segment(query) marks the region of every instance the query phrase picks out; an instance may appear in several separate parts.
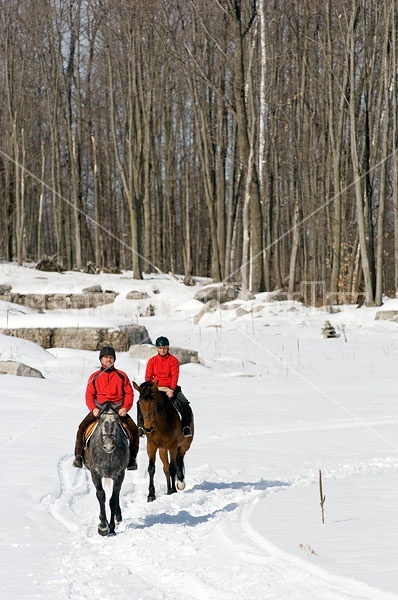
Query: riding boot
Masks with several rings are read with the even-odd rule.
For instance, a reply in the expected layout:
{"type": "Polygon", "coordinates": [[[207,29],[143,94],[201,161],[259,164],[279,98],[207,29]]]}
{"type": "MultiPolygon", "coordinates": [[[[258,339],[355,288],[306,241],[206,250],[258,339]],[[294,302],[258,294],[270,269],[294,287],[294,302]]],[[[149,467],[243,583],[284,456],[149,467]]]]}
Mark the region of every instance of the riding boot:
{"type": "Polygon", "coordinates": [[[138,430],[137,426],[131,417],[127,414],[124,418],[124,420],[130,432],[129,457],[129,462],[126,470],[137,470],[137,463],[136,459],[139,448],[139,441],[138,430]]]}
{"type": "Polygon", "coordinates": [[[180,390],[177,395],[173,400],[177,408],[181,414],[182,422],[182,430],[184,437],[192,437],[192,431],[190,425],[192,418],[192,410],[190,404],[188,400],[180,390]]]}
{"type": "Polygon", "coordinates": [[[84,429],[82,432],[79,426],[76,437],[75,450],[74,452],[75,456],[73,463],[73,466],[77,468],[82,468],[82,454],[84,442],[83,441],[84,429]]]}
{"type": "Polygon", "coordinates": [[[82,468],[83,466],[83,459],[81,455],[76,455],[72,464],[74,468],[82,468]]]}
{"type": "Polygon", "coordinates": [[[188,403],[188,406],[186,407],[182,416],[182,429],[184,437],[191,437],[192,435],[192,431],[190,425],[192,416],[192,412],[191,408],[188,403]]]}
{"type": "Polygon", "coordinates": [[[137,419],[138,433],[139,437],[144,437],[145,433],[144,428],[144,422],[143,418],[139,404],[137,404],[137,419]]]}
{"type": "Polygon", "coordinates": [[[127,465],[127,470],[137,470],[138,464],[137,466],[136,456],[134,456],[134,453],[132,445],[130,443],[130,454],[128,466],[127,465]]]}
{"type": "Polygon", "coordinates": [[[82,468],[83,464],[83,458],[84,434],[87,427],[96,420],[93,414],[90,412],[83,420],[79,425],[76,436],[74,455],[76,456],[73,462],[73,466],[77,468],[82,468]]]}

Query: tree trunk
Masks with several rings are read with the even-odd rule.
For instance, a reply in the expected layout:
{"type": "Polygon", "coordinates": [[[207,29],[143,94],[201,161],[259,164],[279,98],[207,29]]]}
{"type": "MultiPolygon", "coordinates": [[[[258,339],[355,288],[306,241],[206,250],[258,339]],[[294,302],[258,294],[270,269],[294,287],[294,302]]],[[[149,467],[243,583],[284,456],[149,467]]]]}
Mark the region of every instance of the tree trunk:
{"type": "Polygon", "coordinates": [[[352,162],[357,212],[359,240],[360,244],[361,260],[365,288],[366,300],[366,305],[373,306],[375,301],[371,269],[369,258],[369,250],[367,242],[367,226],[365,217],[364,200],[366,192],[363,188],[362,181],[357,152],[356,116],[355,97],[356,82],[355,61],[355,29],[357,10],[357,2],[353,0],[349,42],[350,46],[350,97],[349,101],[350,123],[351,158],[352,162]]]}
{"type": "MultiPolygon", "coordinates": [[[[245,68],[247,55],[244,50],[244,39],[245,35],[243,31],[242,15],[238,3],[234,3],[227,0],[232,21],[232,28],[234,44],[234,77],[233,81],[235,105],[235,115],[237,123],[237,141],[244,180],[249,177],[250,151],[249,120],[246,94],[249,75],[245,68]]],[[[251,257],[250,261],[251,271],[251,290],[256,293],[263,290],[263,281],[262,254],[263,250],[262,241],[262,217],[257,170],[255,162],[252,167],[248,188],[250,196],[250,229],[251,257]]]]}

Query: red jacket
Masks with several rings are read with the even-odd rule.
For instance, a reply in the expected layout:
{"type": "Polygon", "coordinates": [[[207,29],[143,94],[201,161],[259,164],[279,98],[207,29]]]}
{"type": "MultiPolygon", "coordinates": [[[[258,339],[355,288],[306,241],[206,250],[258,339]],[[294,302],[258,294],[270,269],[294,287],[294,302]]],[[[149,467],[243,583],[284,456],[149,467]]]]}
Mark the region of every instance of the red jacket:
{"type": "Polygon", "coordinates": [[[94,400],[96,399],[98,403],[102,404],[107,401],[111,401],[115,403],[123,399],[123,406],[128,412],[132,407],[133,403],[134,393],[129,379],[126,373],[113,367],[109,369],[101,369],[92,374],[89,378],[86,390],[86,405],[91,412],[96,406],[94,400]]]}
{"type": "Polygon", "coordinates": [[[151,380],[157,382],[160,387],[168,387],[174,390],[178,384],[179,370],[179,363],[177,358],[169,353],[164,356],[158,354],[149,359],[146,369],[145,378],[146,381],[151,380]]]}

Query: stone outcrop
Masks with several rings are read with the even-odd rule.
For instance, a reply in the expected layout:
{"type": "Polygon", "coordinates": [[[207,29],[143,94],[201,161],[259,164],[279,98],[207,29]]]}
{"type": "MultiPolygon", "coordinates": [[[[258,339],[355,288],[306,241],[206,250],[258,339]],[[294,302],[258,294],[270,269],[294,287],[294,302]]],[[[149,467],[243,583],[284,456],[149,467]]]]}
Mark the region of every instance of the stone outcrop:
{"type": "Polygon", "coordinates": [[[0,300],[17,304],[22,305],[41,312],[45,310],[53,310],[76,309],[93,308],[114,302],[118,293],[111,291],[87,291],[82,293],[60,294],[62,293],[46,294],[22,294],[14,292],[0,289],[0,300]]]}
{"type": "Polygon", "coordinates": [[[70,348],[94,351],[100,350],[104,345],[112,345],[118,353],[128,351],[131,345],[151,342],[146,327],[137,325],[128,325],[115,328],[73,327],[35,328],[24,328],[4,329],[0,330],[2,334],[20,338],[31,341],[39,345],[45,349],[52,348],[70,348]]]}
{"type": "Polygon", "coordinates": [[[8,374],[26,377],[44,378],[40,371],[20,362],[9,360],[4,361],[0,361],[0,374],[8,374]]]}
{"type": "MultiPolygon", "coordinates": [[[[174,355],[178,360],[181,365],[189,363],[194,363],[203,364],[202,360],[199,357],[197,351],[182,348],[178,347],[170,347],[170,353],[174,355]]],[[[140,345],[132,346],[129,351],[129,356],[132,358],[148,360],[148,359],[157,354],[157,350],[155,346],[151,344],[142,344],[140,345]]]]}
{"type": "Polygon", "coordinates": [[[205,314],[214,312],[219,309],[220,305],[217,301],[213,299],[214,300],[209,300],[203,307],[194,317],[194,323],[197,324],[199,323],[201,319],[205,314]]]}
{"type": "Polygon", "coordinates": [[[195,299],[203,303],[206,303],[212,300],[219,302],[220,304],[234,300],[238,297],[239,293],[238,289],[231,285],[221,284],[214,284],[202,288],[195,293],[194,298],[195,299]]]}
{"type": "Polygon", "coordinates": [[[94,285],[82,289],[82,292],[85,293],[102,293],[102,289],[100,285],[94,285]]]}
{"type": "Polygon", "coordinates": [[[143,291],[132,290],[126,294],[126,299],[131,300],[138,300],[147,299],[150,297],[147,292],[143,291]]]}
{"type": "MultiPolygon", "coordinates": [[[[145,343],[151,343],[147,330],[144,326],[134,325],[125,325],[116,327],[28,327],[0,329],[0,333],[28,340],[39,345],[45,349],[57,347],[63,347],[95,351],[106,345],[111,345],[119,352],[129,351],[130,346],[145,343]]],[[[82,293],[22,294],[12,291],[11,285],[3,284],[0,288],[0,300],[28,307],[40,313],[51,310],[59,310],[93,308],[107,304],[113,303],[118,293],[110,290],[102,290],[101,286],[95,285],[83,289],[82,293]]],[[[148,295],[141,295],[142,299],[148,295]]]]}
{"type": "Polygon", "coordinates": [[[181,365],[191,363],[203,364],[203,361],[198,357],[198,352],[193,350],[177,347],[170,347],[170,351],[178,360],[181,365]]]}
{"type": "Polygon", "coordinates": [[[378,311],[375,316],[375,320],[386,320],[391,321],[398,322],[398,310],[381,310],[383,311],[378,311]]]}
{"type": "Polygon", "coordinates": [[[326,339],[338,337],[337,333],[335,329],[331,324],[329,321],[326,321],[321,331],[322,337],[326,339]]]}

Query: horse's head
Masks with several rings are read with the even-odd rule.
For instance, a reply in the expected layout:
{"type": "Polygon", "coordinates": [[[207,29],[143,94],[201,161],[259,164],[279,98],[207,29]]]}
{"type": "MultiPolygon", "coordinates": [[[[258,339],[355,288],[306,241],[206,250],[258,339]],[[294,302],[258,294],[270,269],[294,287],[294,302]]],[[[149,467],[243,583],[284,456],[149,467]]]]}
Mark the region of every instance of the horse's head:
{"type": "Polygon", "coordinates": [[[159,394],[157,383],[152,381],[146,381],[140,385],[133,382],[134,387],[140,394],[138,403],[144,422],[144,429],[147,433],[151,433],[153,430],[153,423],[157,409],[157,394],[159,394]]]}
{"type": "Polygon", "coordinates": [[[123,400],[118,403],[108,402],[101,404],[96,403],[97,407],[101,410],[98,419],[99,426],[102,436],[103,450],[109,454],[115,450],[116,446],[116,437],[118,430],[120,427],[120,418],[118,414],[118,410],[123,405],[123,400]]]}
{"type": "Polygon", "coordinates": [[[158,383],[148,380],[139,385],[135,382],[133,382],[134,388],[139,392],[140,396],[139,401],[144,400],[153,399],[155,393],[158,389],[158,383]]]}

